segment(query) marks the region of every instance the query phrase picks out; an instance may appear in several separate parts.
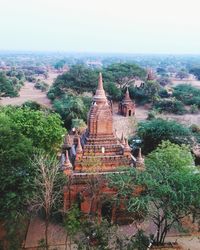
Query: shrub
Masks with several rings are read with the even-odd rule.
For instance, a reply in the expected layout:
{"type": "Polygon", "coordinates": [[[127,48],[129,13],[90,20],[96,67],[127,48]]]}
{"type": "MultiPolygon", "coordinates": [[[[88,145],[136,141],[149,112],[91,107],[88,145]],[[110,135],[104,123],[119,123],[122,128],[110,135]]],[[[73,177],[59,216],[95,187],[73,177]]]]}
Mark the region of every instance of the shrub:
{"type": "Polygon", "coordinates": [[[192,105],[194,104],[198,106],[199,109],[200,107],[200,90],[188,84],[179,84],[181,85],[177,85],[174,89],[173,96],[177,99],[181,101],[185,104],[188,105],[192,105]]]}
{"type": "Polygon", "coordinates": [[[38,81],[34,86],[36,89],[40,89],[42,92],[43,90],[43,92],[48,90],[49,86],[48,84],[44,82],[38,81]]]}
{"type": "Polygon", "coordinates": [[[191,105],[190,109],[190,113],[194,114],[198,113],[199,109],[198,111],[198,106],[196,104],[192,104],[194,105],[191,105]]]}
{"type": "Polygon", "coordinates": [[[154,108],[158,109],[161,112],[165,112],[177,114],[181,115],[186,113],[186,111],[184,105],[181,101],[179,101],[174,98],[169,98],[171,99],[161,99],[157,100],[154,104],[154,108]]]}
{"type": "Polygon", "coordinates": [[[146,153],[150,152],[156,148],[161,142],[163,140],[168,140],[172,142],[180,145],[183,144],[192,144],[192,134],[190,129],[174,121],[168,121],[161,119],[154,119],[152,120],[139,123],[138,127],[137,134],[141,139],[143,143],[143,147],[144,153],[146,153]]]}

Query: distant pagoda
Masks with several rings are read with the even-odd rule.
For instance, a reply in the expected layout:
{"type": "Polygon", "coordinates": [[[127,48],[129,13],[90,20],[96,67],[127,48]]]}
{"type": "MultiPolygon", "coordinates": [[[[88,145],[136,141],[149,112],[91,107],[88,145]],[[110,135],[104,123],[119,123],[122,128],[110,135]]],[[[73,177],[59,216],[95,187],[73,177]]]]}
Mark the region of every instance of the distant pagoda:
{"type": "Polygon", "coordinates": [[[119,104],[118,109],[118,113],[124,116],[134,116],[135,114],[135,104],[131,99],[130,97],[128,88],[127,88],[124,98],[119,104]]]}

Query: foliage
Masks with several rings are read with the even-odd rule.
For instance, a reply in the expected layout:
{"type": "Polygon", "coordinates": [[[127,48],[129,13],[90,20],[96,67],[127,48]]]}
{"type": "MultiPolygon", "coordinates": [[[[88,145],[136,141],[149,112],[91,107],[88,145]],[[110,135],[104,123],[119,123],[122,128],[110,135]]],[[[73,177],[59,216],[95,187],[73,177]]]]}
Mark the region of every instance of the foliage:
{"type": "Polygon", "coordinates": [[[78,96],[66,95],[60,99],[56,100],[53,102],[53,106],[56,112],[59,113],[63,120],[66,127],[69,128],[70,128],[72,123],[72,119],[83,119],[85,122],[87,118],[88,109],[85,105],[82,98],[78,96]]]}
{"type": "Polygon", "coordinates": [[[16,97],[18,94],[19,88],[20,90],[21,85],[17,85],[18,81],[7,77],[3,72],[0,72],[0,97],[16,97]]]}
{"type": "Polygon", "coordinates": [[[80,211],[77,205],[73,205],[69,211],[68,210],[64,218],[64,227],[66,230],[68,235],[73,236],[75,236],[80,229],[81,227],[81,223],[80,218],[81,216],[80,211]]]}
{"type": "Polygon", "coordinates": [[[111,176],[110,185],[118,189],[118,196],[127,200],[126,206],[129,210],[132,209],[140,214],[142,210],[147,213],[141,213],[147,216],[156,224],[157,230],[154,244],[163,244],[167,233],[176,222],[180,223],[180,220],[188,214],[192,213],[193,209],[199,209],[200,205],[199,197],[200,193],[199,184],[200,186],[200,177],[194,164],[193,159],[188,147],[184,146],[180,146],[166,141],[161,144],[156,150],[149,154],[145,161],[146,170],[141,172],[141,171],[130,169],[130,171],[124,171],[123,174],[111,176]],[[138,196],[134,191],[137,186],[142,187],[138,196]]]}
{"type": "Polygon", "coordinates": [[[134,83],[135,78],[144,78],[146,75],[146,73],[144,69],[139,66],[135,64],[127,63],[115,63],[110,65],[103,71],[105,71],[107,75],[109,75],[113,82],[117,83],[120,87],[121,88],[123,88],[130,85],[133,81],[134,83]]]}
{"type": "MultiPolygon", "coordinates": [[[[70,89],[80,94],[84,92],[94,92],[97,86],[99,70],[90,68],[83,65],[74,65],[69,69],[71,70],[58,77],[51,88],[48,93],[48,97],[52,100],[56,98],[61,97],[70,89]]],[[[138,66],[139,65],[125,63],[114,64],[110,65],[102,70],[103,75],[104,87],[106,91],[113,100],[120,100],[122,96],[122,90],[125,86],[129,86],[137,77],[144,78],[145,74],[146,74],[145,70],[138,66]]]]}
{"type": "Polygon", "coordinates": [[[44,109],[40,104],[34,101],[27,101],[23,103],[22,106],[24,108],[28,108],[32,110],[39,110],[44,109]]]}
{"type": "Polygon", "coordinates": [[[176,77],[181,79],[182,81],[183,78],[187,78],[189,76],[187,72],[184,70],[179,70],[181,71],[177,72],[176,77]]]}
{"type": "Polygon", "coordinates": [[[37,81],[35,85],[33,86],[37,89],[39,89],[44,92],[48,90],[49,86],[48,84],[42,81],[37,81]]]}
{"type": "Polygon", "coordinates": [[[162,86],[165,87],[163,86],[170,85],[171,84],[171,80],[167,77],[161,77],[158,79],[158,83],[162,86]]]}
{"type": "Polygon", "coordinates": [[[146,170],[141,176],[141,185],[146,185],[146,192],[149,199],[149,213],[157,228],[157,234],[155,240],[156,244],[163,244],[167,233],[171,228],[175,222],[180,223],[182,218],[191,213],[194,208],[198,209],[200,206],[200,202],[198,198],[200,194],[199,183],[200,185],[200,177],[196,172],[192,156],[187,147],[173,144],[169,142],[163,142],[158,149],[151,153],[147,158],[145,162],[146,170]]]}
{"type": "Polygon", "coordinates": [[[57,97],[60,97],[65,94],[67,90],[72,89],[78,93],[80,93],[94,91],[97,85],[98,79],[98,72],[87,67],[82,65],[75,65],[71,67],[69,72],[64,73],[63,75],[58,76],[56,80],[50,90],[48,94],[49,98],[54,99],[57,97]]]}
{"type": "Polygon", "coordinates": [[[75,129],[80,130],[86,128],[86,123],[81,119],[75,118],[77,119],[72,119],[72,128],[77,128],[75,129]]]}
{"type": "Polygon", "coordinates": [[[193,74],[198,78],[196,79],[200,80],[200,67],[194,67],[190,69],[189,73],[193,74]]]}
{"type": "Polygon", "coordinates": [[[16,126],[17,130],[22,134],[28,138],[31,139],[33,146],[37,148],[41,148],[47,151],[55,151],[60,147],[62,140],[63,135],[65,134],[65,130],[62,126],[62,122],[59,115],[55,113],[51,113],[47,111],[37,110],[36,111],[25,107],[24,108],[16,107],[6,107],[0,109],[0,113],[6,114],[16,126]]]}
{"type": "Polygon", "coordinates": [[[199,110],[197,105],[196,104],[192,104],[194,105],[191,105],[190,109],[190,113],[194,114],[198,113],[199,110]]]}
{"type": "Polygon", "coordinates": [[[34,170],[29,163],[29,159],[32,155],[32,151],[33,149],[31,140],[25,137],[18,129],[17,125],[13,123],[9,116],[3,113],[0,113],[0,173],[0,184],[1,182],[0,191],[1,194],[0,199],[0,204],[1,208],[0,213],[0,219],[7,219],[7,217],[12,217],[12,214],[16,214],[18,212],[22,212],[26,206],[26,202],[32,191],[32,182],[35,175],[34,170]]]}
{"type": "Polygon", "coordinates": [[[154,102],[154,100],[156,100],[159,94],[160,88],[161,88],[159,84],[155,81],[145,81],[140,87],[136,87],[132,86],[129,88],[130,97],[134,99],[137,103],[142,104],[144,104],[150,102],[154,102]]]}
{"type": "Polygon", "coordinates": [[[179,101],[174,98],[171,98],[167,99],[159,99],[154,102],[154,108],[158,110],[160,112],[165,112],[177,114],[181,115],[186,113],[186,111],[184,107],[184,104],[180,101],[179,101]]]}
{"type": "Polygon", "coordinates": [[[59,69],[63,68],[66,63],[67,62],[63,59],[61,60],[59,60],[59,61],[55,63],[54,67],[56,68],[54,69],[59,69]]]}
{"type": "Polygon", "coordinates": [[[199,109],[200,107],[200,90],[188,84],[179,84],[181,85],[177,85],[174,89],[173,95],[179,100],[183,102],[184,104],[188,105],[192,105],[194,104],[198,106],[199,109]]]}
{"type": "Polygon", "coordinates": [[[143,143],[143,147],[144,153],[146,153],[150,152],[156,148],[161,142],[163,140],[168,140],[172,142],[180,145],[181,144],[191,144],[192,142],[192,135],[190,129],[180,124],[175,121],[169,121],[165,120],[158,118],[160,119],[155,119],[148,121],[142,122],[138,124],[137,135],[142,139],[143,143]]]}
{"type": "Polygon", "coordinates": [[[109,242],[112,232],[111,228],[109,224],[106,220],[104,220],[99,224],[97,221],[87,220],[83,223],[82,228],[82,234],[80,235],[80,239],[78,243],[78,249],[81,250],[89,249],[98,250],[104,249],[105,250],[109,250],[109,242]]]}

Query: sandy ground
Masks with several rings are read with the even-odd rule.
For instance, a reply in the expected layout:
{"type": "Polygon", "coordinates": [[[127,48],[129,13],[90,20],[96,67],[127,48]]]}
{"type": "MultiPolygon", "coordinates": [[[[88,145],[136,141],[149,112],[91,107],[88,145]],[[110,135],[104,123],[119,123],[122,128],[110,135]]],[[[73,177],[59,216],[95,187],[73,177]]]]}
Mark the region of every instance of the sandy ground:
{"type": "Polygon", "coordinates": [[[176,242],[182,246],[183,250],[200,250],[200,236],[181,236],[177,237],[175,236],[173,237],[168,237],[166,238],[166,242],[176,242]]]}
{"type": "MultiPolygon", "coordinates": [[[[19,95],[19,97],[9,98],[10,97],[1,98],[0,101],[0,105],[20,105],[27,101],[35,101],[40,104],[49,107],[51,107],[51,103],[49,99],[47,98],[46,93],[34,88],[34,83],[27,82],[26,81],[24,85],[21,89],[19,95]]],[[[50,87],[51,86],[53,82],[58,75],[59,74],[53,73],[49,73],[49,75],[48,79],[44,79],[43,77],[37,78],[48,83],[50,87]]]]}
{"type": "MultiPolygon", "coordinates": [[[[38,218],[33,218],[30,223],[29,226],[27,233],[25,244],[25,249],[27,249],[32,250],[37,249],[38,243],[41,239],[44,239],[44,221],[38,218]]],[[[70,249],[68,245],[67,249],[65,246],[67,236],[65,230],[61,226],[53,224],[50,224],[49,229],[49,244],[51,245],[50,249],[55,249],[55,248],[59,250],[70,249]]],[[[200,235],[194,236],[182,236],[178,235],[178,237],[176,233],[171,233],[169,234],[171,235],[166,238],[166,242],[175,242],[177,241],[183,248],[183,250],[199,250],[200,248],[200,235]]],[[[118,229],[118,233],[125,235],[130,235],[135,234],[137,230],[135,226],[136,225],[130,225],[126,226],[120,226],[118,229]]],[[[155,233],[155,228],[152,224],[148,222],[145,222],[140,225],[140,228],[150,233],[155,233]]],[[[71,249],[76,249],[74,245],[71,249]]]]}
{"type": "Polygon", "coordinates": [[[200,81],[194,80],[173,80],[172,82],[172,86],[175,86],[181,84],[186,84],[184,83],[188,84],[191,84],[193,87],[200,88],[200,81]]]}

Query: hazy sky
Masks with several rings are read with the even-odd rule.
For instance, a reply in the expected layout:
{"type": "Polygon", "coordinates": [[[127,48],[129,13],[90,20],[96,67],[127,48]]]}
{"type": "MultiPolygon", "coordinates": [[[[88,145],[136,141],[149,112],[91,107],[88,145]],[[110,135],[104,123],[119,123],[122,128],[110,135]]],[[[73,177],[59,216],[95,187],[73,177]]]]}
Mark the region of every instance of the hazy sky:
{"type": "Polygon", "coordinates": [[[200,53],[200,0],[0,0],[0,50],[48,50],[59,51],[104,52],[159,53],[200,53]]]}

